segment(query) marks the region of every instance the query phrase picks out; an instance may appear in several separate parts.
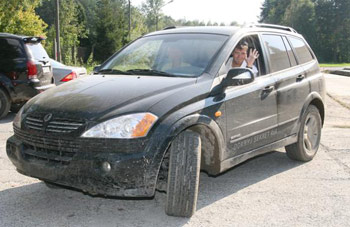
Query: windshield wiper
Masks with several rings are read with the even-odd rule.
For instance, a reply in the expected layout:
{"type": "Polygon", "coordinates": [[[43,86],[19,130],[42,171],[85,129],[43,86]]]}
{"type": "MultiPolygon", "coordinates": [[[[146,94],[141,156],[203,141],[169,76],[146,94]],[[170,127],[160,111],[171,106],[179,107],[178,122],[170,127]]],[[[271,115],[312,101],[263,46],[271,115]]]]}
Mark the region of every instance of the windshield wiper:
{"type": "Polygon", "coordinates": [[[131,69],[126,71],[126,72],[133,73],[133,74],[148,75],[165,76],[173,77],[176,75],[172,74],[162,71],[151,69],[131,69]]]}
{"type": "Polygon", "coordinates": [[[122,71],[123,70],[113,69],[101,69],[103,70],[99,70],[98,73],[111,74],[121,74],[126,75],[130,75],[133,73],[122,71]]]}

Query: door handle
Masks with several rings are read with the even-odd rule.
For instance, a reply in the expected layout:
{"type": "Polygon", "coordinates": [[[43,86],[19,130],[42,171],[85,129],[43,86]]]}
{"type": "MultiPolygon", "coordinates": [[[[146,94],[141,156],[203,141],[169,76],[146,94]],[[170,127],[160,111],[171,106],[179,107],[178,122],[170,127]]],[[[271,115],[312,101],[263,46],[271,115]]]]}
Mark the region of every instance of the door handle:
{"type": "Polygon", "coordinates": [[[296,82],[302,81],[305,77],[305,75],[303,74],[299,75],[298,75],[296,80],[298,81],[296,82]]]}
{"type": "Polygon", "coordinates": [[[266,86],[263,90],[263,92],[268,93],[270,93],[274,88],[274,86],[266,86]]]}

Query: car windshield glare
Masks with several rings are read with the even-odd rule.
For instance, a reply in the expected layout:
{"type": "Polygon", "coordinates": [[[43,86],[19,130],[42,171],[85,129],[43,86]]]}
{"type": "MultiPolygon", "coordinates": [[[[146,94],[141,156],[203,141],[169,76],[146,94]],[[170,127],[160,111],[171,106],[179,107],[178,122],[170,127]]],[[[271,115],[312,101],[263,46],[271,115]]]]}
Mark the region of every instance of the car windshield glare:
{"type": "MultiPolygon", "coordinates": [[[[151,75],[164,76],[174,76],[191,77],[201,75],[205,70],[215,55],[224,43],[228,37],[224,35],[210,34],[167,34],[165,35],[159,35],[144,37],[135,41],[120,52],[103,65],[100,71],[105,72],[109,69],[120,71],[129,72],[132,74],[151,75]]],[[[109,72],[114,72],[110,70],[109,72]]]]}

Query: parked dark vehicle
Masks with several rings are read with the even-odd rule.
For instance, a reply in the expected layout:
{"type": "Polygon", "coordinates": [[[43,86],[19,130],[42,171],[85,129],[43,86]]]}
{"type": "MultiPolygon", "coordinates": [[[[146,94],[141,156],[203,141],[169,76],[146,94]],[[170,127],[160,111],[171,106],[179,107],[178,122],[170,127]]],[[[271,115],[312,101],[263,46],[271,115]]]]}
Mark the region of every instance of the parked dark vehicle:
{"type": "Polygon", "coordinates": [[[21,36],[5,33],[0,33],[0,80],[1,84],[0,91],[0,118],[6,117],[11,107],[11,110],[17,112],[22,105],[28,100],[34,96],[54,86],[52,71],[48,56],[45,50],[40,43],[44,39],[40,37],[35,37],[21,36]]]}
{"type": "Polygon", "coordinates": [[[54,78],[55,80],[55,84],[58,85],[62,84],[75,79],[85,76],[87,76],[87,70],[83,67],[68,66],[61,63],[52,59],[50,59],[51,64],[54,78]]]}
{"type": "Polygon", "coordinates": [[[324,117],[325,79],[320,71],[316,57],[301,35],[290,28],[271,25],[258,25],[251,27],[196,27],[168,29],[143,36],[121,50],[100,66],[97,75],[75,80],[50,90],[33,98],[23,107],[14,120],[14,135],[7,140],[7,154],[20,173],[40,179],[46,182],[77,188],[87,193],[126,197],[153,197],[156,189],[167,192],[166,211],[168,215],[190,217],[196,209],[200,169],[212,176],[219,174],[248,159],[284,146],[289,157],[299,161],[311,161],[318,150],[324,117]],[[227,63],[234,48],[243,39],[252,47],[258,50],[261,56],[256,60],[257,76],[249,68],[234,68],[227,71],[227,63]]]}

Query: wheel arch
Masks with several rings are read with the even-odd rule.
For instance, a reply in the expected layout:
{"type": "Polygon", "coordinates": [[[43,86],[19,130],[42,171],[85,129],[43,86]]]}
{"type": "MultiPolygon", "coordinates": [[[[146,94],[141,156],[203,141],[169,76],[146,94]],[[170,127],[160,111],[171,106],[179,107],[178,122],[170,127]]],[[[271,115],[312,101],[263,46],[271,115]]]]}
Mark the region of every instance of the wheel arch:
{"type": "Polygon", "coordinates": [[[207,116],[198,114],[194,114],[185,117],[179,120],[172,126],[169,134],[170,138],[167,142],[165,151],[163,154],[163,159],[170,146],[172,142],[179,133],[186,130],[190,130],[196,132],[200,135],[202,147],[201,150],[201,169],[211,175],[216,175],[220,173],[220,166],[225,148],[225,142],[224,136],[220,128],[214,120],[207,116]]]}
{"type": "Polygon", "coordinates": [[[308,106],[312,105],[316,106],[316,107],[319,111],[321,118],[322,122],[322,126],[324,124],[325,116],[325,109],[324,102],[322,98],[318,93],[314,92],[315,93],[311,93],[308,97],[307,100],[304,105],[300,114],[300,119],[305,112],[308,107],[308,106]]]}
{"type": "Polygon", "coordinates": [[[316,106],[319,111],[321,118],[322,122],[322,126],[324,124],[325,116],[325,108],[323,103],[320,99],[316,98],[314,98],[310,103],[309,105],[313,105],[316,106]]]}

